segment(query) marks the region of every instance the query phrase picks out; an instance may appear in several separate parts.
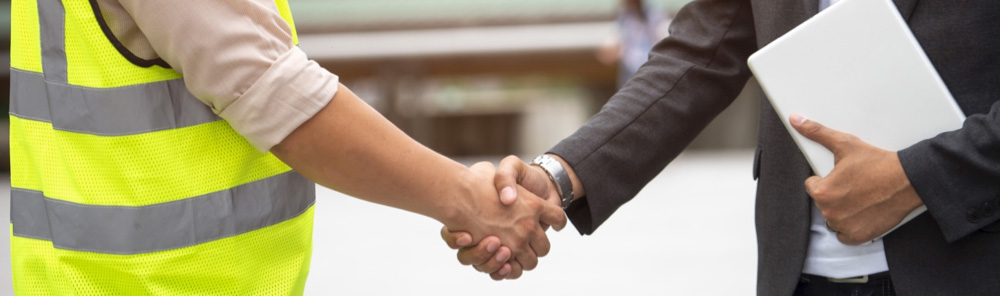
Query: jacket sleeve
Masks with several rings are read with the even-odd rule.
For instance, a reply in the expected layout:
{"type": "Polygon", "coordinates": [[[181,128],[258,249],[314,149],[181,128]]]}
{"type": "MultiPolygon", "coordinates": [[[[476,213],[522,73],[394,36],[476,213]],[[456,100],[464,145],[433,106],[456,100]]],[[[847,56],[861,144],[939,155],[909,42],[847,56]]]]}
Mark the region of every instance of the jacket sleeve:
{"type": "Polygon", "coordinates": [[[586,196],[571,206],[567,213],[580,233],[589,235],[619,207],[631,199],[693,140],[700,131],[735,99],[751,75],[745,61],[757,49],[753,19],[749,0],[709,0],[691,2],[680,11],[670,26],[670,35],[654,47],[649,56],[649,61],[610,99],[608,103],[579,130],[548,151],[564,158],[577,174],[586,191],[586,196]]]}
{"type": "Polygon", "coordinates": [[[918,143],[898,152],[905,173],[927,207],[929,212],[938,223],[946,239],[952,242],[986,226],[997,222],[1000,218],[1000,155],[1000,100],[991,105],[989,113],[973,115],[967,118],[961,129],[941,134],[935,137],[918,143]]]}

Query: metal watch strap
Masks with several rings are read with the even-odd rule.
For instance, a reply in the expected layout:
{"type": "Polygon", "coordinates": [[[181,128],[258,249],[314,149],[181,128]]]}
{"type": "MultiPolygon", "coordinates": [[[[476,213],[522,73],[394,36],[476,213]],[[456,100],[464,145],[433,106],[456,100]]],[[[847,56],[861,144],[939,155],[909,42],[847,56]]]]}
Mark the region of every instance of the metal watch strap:
{"type": "Polygon", "coordinates": [[[532,160],[532,164],[537,165],[544,171],[556,186],[556,189],[559,194],[563,210],[567,209],[572,201],[574,196],[572,183],[566,171],[560,162],[545,154],[542,154],[532,160]]]}

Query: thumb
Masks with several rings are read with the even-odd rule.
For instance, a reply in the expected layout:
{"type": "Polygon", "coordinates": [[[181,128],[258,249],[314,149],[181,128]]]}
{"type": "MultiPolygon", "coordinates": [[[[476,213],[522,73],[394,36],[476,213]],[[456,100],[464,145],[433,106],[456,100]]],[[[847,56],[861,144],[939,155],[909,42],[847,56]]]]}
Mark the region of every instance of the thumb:
{"type": "Polygon", "coordinates": [[[798,133],[811,140],[823,146],[835,154],[836,154],[846,147],[842,147],[851,141],[847,141],[851,136],[845,133],[826,127],[819,123],[808,119],[802,115],[797,113],[791,115],[789,119],[792,126],[798,133]]]}
{"type": "Polygon", "coordinates": [[[506,157],[499,163],[494,180],[495,186],[499,193],[501,203],[508,206],[514,203],[518,199],[517,185],[528,167],[521,159],[512,155],[506,157]]]}

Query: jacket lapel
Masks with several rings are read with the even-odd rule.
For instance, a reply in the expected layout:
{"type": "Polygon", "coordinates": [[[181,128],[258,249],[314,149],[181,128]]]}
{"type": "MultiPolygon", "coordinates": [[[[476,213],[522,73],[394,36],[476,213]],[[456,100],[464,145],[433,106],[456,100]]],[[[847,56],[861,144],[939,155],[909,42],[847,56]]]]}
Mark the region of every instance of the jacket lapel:
{"type": "Polygon", "coordinates": [[[920,0],[894,0],[894,3],[899,11],[902,17],[905,21],[909,22],[910,18],[912,15],[917,3],[920,0]]]}
{"type": "Polygon", "coordinates": [[[813,16],[818,13],[819,9],[819,0],[798,0],[800,1],[804,1],[804,6],[807,17],[807,19],[812,17],[813,16]]]}

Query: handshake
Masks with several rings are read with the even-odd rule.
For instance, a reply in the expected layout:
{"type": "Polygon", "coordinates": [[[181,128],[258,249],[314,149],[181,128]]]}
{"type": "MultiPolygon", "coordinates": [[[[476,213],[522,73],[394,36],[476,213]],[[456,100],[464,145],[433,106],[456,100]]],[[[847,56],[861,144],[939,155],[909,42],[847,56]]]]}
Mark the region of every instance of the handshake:
{"type": "Polygon", "coordinates": [[[445,222],[440,234],[451,249],[458,249],[458,260],[464,265],[471,265],[478,271],[489,274],[493,280],[518,279],[524,270],[533,270],[538,265],[538,257],[546,256],[551,247],[545,232],[550,226],[558,231],[565,227],[567,219],[563,211],[559,192],[546,173],[539,166],[530,166],[515,156],[507,156],[496,168],[489,162],[476,163],[470,167],[476,191],[469,195],[469,200],[460,204],[449,217],[455,217],[445,222]]]}

